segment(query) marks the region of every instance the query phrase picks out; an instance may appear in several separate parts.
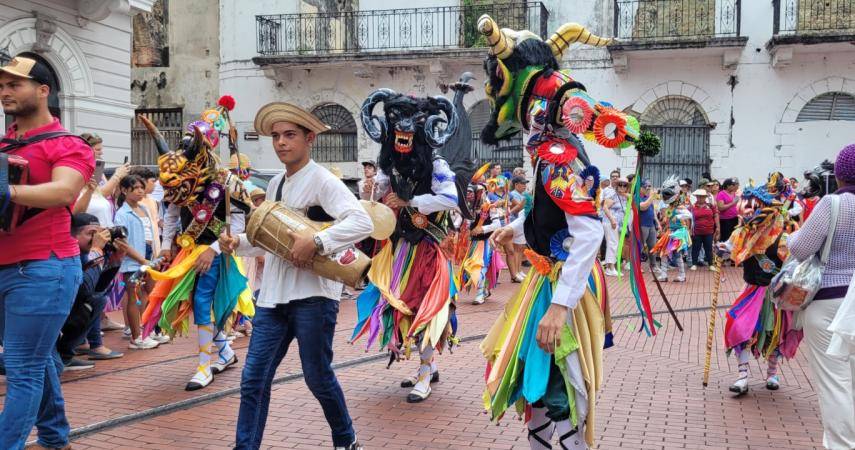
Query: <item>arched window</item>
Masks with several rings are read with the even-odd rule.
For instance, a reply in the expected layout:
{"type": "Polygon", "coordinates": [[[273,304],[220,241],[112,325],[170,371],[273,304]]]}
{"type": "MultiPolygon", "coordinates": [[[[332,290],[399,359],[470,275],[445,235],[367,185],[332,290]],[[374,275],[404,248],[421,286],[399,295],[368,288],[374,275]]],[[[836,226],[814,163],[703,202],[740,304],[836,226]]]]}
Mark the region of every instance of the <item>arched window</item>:
{"type": "Polygon", "coordinates": [[[690,178],[696,181],[700,179],[703,173],[709,171],[711,161],[709,157],[710,143],[710,128],[703,110],[694,100],[684,97],[673,96],[659,99],[652,104],[641,114],[640,121],[644,129],[652,132],[659,136],[661,141],[661,152],[655,157],[645,161],[643,177],[651,179],[657,185],[673,174],[681,178],[690,178]]]}
{"type": "Polygon", "coordinates": [[[655,125],[659,126],[670,125],[706,125],[707,121],[703,112],[697,103],[691,99],[683,97],[666,97],[656,101],[645,110],[641,117],[641,123],[645,125],[655,125]]]}
{"type": "Polygon", "coordinates": [[[813,98],[802,108],[797,117],[796,122],[800,122],[830,120],[838,120],[855,121],[855,96],[847,93],[839,92],[830,92],[819,95],[813,98]]]}
{"type": "Polygon", "coordinates": [[[357,131],[356,124],[351,113],[341,105],[335,104],[325,104],[315,108],[313,112],[321,121],[330,126],[330,130],[318,135],[313,146],[312,157],[316,162],[357,162],[358,151],[357,142],[357,131]]]}

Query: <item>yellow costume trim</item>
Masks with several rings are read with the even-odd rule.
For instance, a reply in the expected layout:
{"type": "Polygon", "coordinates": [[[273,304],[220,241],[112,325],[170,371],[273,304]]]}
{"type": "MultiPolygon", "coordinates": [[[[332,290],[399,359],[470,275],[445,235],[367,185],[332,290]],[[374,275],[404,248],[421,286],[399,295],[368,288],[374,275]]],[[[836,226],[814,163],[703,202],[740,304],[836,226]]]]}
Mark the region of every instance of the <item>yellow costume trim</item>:
{"type": "Polygon", "coordinates": [[[184,276],[191,270],[194,263],[203,252],[210,247],[207,245],[199,245],[194,248],[190,247],[183,249],[182,252],[187,251],[191,253],[178,264],[171,266],[168,270],[164,271],[148,270],[146,273],[150,275],[155,281],[171,280],[180,278],[184,276]]]}
{"type": "Polygon", "coordinates": [[[401,300],[392,292],[391,287],[392,266],[393,256],[392,249],[393,245],[385,245],[381,251],[373,258],[371,267],[368,273],[368,278],[377,288],[380,292],[383,298],[395,309],[406,315],[413,315],[413,312],[407,307],[405,303],[401,300]]]}
{"type": "Polygon", "coordinates": [[[603,375],[602,358],[604,335],[604,319],[597,300],[590,290],[586,290],[578,305],[572,310],[574,330],[579,346],[578,351],[582,373],[586,383],[588,408],[586,420],[585,439],[590,447],[594,444],[596,395],[602,384],[603,375]]]}

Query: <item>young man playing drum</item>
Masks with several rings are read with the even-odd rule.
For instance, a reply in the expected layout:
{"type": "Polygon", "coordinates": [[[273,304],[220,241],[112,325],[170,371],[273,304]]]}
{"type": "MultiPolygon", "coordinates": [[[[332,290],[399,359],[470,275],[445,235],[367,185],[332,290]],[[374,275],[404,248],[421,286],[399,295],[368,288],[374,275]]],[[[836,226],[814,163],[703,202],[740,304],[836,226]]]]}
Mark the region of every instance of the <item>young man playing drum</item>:
{"type": "Polygon", "coordinates": [[[293,105],[285,103],[271,103],[260,109],[253,124],[259,133],[272,138],[273,149],[285,168],[285,172],[272,178],[265,198],[269,201],[279,201],[293,210],[306,211],[309,218],[315,220],[334,220],[335,224],[309,237],[292,234],[291,261],[251,246],[245,233],[235,237],[225,236],[220,239],[221,247],[227,251],[235,250],[241,256],[265,256],[265,275],[262,280],[252,335],[241,381],[241,400],[236,433],[236,449],[258,449],[261,443],[269,406],[272,379],[293,339],[297,339],[304,378],[310,390],[320,403],[331,429],[334,449],[356,450],[363,448],[357,441],[342,391],[331,367],[333,337],[342,289],[342,283],[318,276],[308,269],[315,254],[327,255],[366,238],[373,230],[372,221],[358,201],[340,179],[311,159],[311,148],[316,135],[330,129],[313,115],[293,105]]]}

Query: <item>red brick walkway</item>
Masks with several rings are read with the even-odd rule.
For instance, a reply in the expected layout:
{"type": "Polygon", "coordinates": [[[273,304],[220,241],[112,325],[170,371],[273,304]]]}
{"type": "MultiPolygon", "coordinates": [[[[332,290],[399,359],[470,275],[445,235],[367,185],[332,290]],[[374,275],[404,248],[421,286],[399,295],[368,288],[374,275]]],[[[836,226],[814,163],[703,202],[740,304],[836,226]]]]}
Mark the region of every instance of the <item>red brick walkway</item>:
{"type": "MultiPolygon", "coordinates": [[[[737,400],[726,389],[734,379],[735,362],[724,355],[721,339],[723,309],[719,311],[710,385],[704,389],[701,384],[712,278],[709,271],[690,272],[687,284],[663,284],[685,330],[681,334],[667,313],[656,315],[662,326],[659,335],[651,339],[638,332],[640,322],[625,282],[609,279],[615,325],[615,347],[605,352],[605,386],[600,394],[597,412],[597,448],[671,449],[686,448],[709,449],[799,449],[822,448],[818,406],[803,356],[782,364],[782,388],[774,393],[763,388],[762,376],[766,370],[760,363],[752,364],[751,393],[737,400]]],[[[471,306],[466,295],[459,307],[461,337],[469,337],[454,354],[439,357],[442,379],[427,402],[414,406],[403,401],[408,390],[397,387],[399,380],[415,369],[416,361],[401,363],[386,371],[383,355],[347,344],[354,321],[354,302],[343,301],[335,341],[337,369],[360,440],[370,449],[457,449],[462,448],[527,449],[523,424],[510,415],[496,426],[481,411],[483,361],[476,345],[517,285],[505,282],[485,305],[471,306]]],[[[238,406],[240,369],[227,371],[205,390],[188,394],[182,389],[195,367],[195,338],[181,339],[152,351],[128,351],[123,359],[98,363],[95,369],[63,375],[68,417],[74,429],[74,449],[105,448],[185,449],[229,448],[233,443],[238,406]]],[[[263,447],[315,449],[332,447],[329,432],[320,409],[300,377],[294,346],[278,371],[263,447]]],[[[722,286],[719,305],[728,305],[741,288],[740,272],[730,269],[722,286]]],[[[123,351],[126,344],[116,332],[107,334],[107,344],[123,351]]],[[[651,281],[650,291],[655,311],[666,311],[651,281]]],[[[234,346],[242,361],[249,339],[238,339],[234,346]]],[[[5,393],[5,381],[0,377],[0,396],[5,393]]]]}

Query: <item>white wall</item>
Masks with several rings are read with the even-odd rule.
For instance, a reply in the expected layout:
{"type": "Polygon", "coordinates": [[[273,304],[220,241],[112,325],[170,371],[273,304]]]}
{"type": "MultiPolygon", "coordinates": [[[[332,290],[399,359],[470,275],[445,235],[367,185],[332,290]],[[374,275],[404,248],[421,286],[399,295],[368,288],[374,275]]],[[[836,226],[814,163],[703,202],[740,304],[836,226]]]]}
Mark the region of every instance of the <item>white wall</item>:
{"type": "MultiPolygon", "coordinates": [[[[855,141],[855,122],[792,123],[800,107],[815,95],[834,90],[855,93],[855,48],[842,44],[843,51],[828,52],[821,47],[799,47],[789,67],[771,67],[771,56],[764,47],[772,34],[772,2],[742,1],[742,35],[750,37],[734,68],[724,70],[721,56],[688,56],[671,51],[653,59],[649,53],[631,55],[629,71],[616,74],[609,52],[602,49],[573,48],[562,61],[576,79],[584,83],[593,97],[611,102],[620,109],[631,106],[640,113],[659,98],[670,95],[682,95],[696,100],[715,127],[711,132],[712,173],[716,177],[764,178],[770,170],[780,170],[791,176],[798,176],[825,158],[832,159],[844,144],[855,141]],[[732,91],[727,83],[733,74],[738,82],[732,91]],[[805,50],[823,51],[804,54],[805,50]]],[[[382,87],[423,95],[438,95],[437,83],[454,80],[462,70],[470,70],[480,79],[474,82],[480,87],[484,77],[482,68],[475,64],[465,66],[457,61],[448,60],[445,80],[431,73],[427,68],[384,67],[375,69],[371,78],[357,78],[351,66],[323,69],[284,69],[270,79],[248,60],[255,52],[254,36],[241,35],[240,44],[232,32],[236,27],[230,22],[221,26],[223,42],[231,42],[230,46],[222,45],[221,92],[232,92],[238,100],[237,117],[242,131],[250,126],[257,108],[270,101],[289,101],[308,108],[330,101],[341,104],[353,113],[358,124],[358,106],[372,90],[382,87]]],[[[609,35],[611,31],[611,0],[548,0],[550,33],[562,22],[573,20],[584,24],[598,34],[609,35]]],[[[586,147],[594,163],[604,171],[619,166],[628,170],[634,168],[635,151],[613,152],[586,141],[586,147]]],[[[278,163],[269,148],[269,141],[263,138],[258,142],[241,142],[255,157],[257,166],[277,167],[278,163]]],[[[359,127],[359,160],[375,156],[377,146],[367,138],[359,127]]],[[[481,88],[467,96],[467,108],[485,96],[481,88]]],[[[220,6],[223,20],[238,16],[226,6],[220,6]]],[[[356,175],[359,165],[341,165],[346,175],[356,175]]],[[[270,13],[275,10],[261,8],[261,13],[270,13]]],[[[276,12],[288,12],[280,4],[276,12]]],[[[254,16],[243,19],[254,24],[254,16]]]]}
{"type": "Polygon", "coordinates": [[[130,102],[130,62],[131,28],[130,16],[125,12],[114,12],[102,21],[86,23],[81,27],[77,20],[77,2],[73,0],[49,1],[4,0],[0,5],[0,46],[4,46],[8,41],[10,53],[14,54],[24,51],[30,51],[35,40],[35,33],[27,19],[33,19],[32,10],[54,17],[58,29],[50,42],[51,50],[42,55],[53,65],[61,80],[63,123],[73,133],[96,132],[104,139],[104,157],[110,163],[117,163],[130,154],[130,123],[133,116],[133,108],[130,102]]]}

